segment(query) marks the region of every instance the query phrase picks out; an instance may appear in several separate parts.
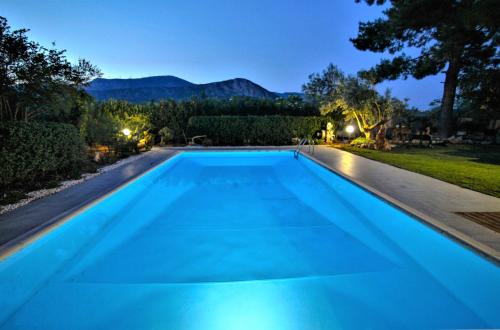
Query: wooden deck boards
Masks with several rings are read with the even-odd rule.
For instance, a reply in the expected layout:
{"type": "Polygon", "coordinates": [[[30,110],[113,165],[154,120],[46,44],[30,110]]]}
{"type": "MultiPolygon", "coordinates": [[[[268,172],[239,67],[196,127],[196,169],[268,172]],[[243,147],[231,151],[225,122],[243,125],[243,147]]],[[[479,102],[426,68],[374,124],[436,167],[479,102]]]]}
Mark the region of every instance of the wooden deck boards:
{"type": "Polygon", "coordinates": [[[495,232],[500,233],[500,212],[457,212],[455,213],[471,221],[475,222],[495,231],[495,232]]]}

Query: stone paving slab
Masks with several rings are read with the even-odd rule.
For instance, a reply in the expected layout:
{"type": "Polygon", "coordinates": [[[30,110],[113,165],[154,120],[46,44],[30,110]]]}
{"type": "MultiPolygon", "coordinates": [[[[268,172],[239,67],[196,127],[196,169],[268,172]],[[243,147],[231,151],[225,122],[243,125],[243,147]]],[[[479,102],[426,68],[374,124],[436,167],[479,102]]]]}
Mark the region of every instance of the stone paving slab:
{"type": "Polygon", "coordinates": [[[492,253],[495,258],[500,260],[500,234],[476,223],[459,216],[454,212],[500,212],[500,199],[467,189],[426,176],[362,157],[337,149],[325,146],[319,146],[312,157],[318,160],[331,169],[363,185],[373,188],[398,202],[411,208],[410,212],[415,210],[425,216],[432,218],[434,224],[442,224],[453,231],[452,235],[457,234],[473,246],[477,243],[490,249],[487,254],[492,253]]]}
{"type": "Polygon", "coordinates": [[[176,153],[176,151],[160,148],[156,148],[134,161],[107,172],[57,193],[32,202],[26,205],[0,216],[0,255],[4,251],[21,242],[28,239],[40,231],[89,203],[101,197],[167,159],[176,153]]]}

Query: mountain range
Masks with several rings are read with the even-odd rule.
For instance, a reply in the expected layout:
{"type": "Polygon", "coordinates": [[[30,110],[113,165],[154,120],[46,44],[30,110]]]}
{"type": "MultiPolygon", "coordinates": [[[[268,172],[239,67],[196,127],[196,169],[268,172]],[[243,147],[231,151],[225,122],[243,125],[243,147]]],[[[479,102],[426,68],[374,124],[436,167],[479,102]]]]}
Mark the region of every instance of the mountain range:
{"type": "Polygon", "coordinates": [[[196,84],[174,76],[155,76],[142,78],[120,79],[112,79],[98,78],[92,81],[86,89],[86,91],[98,100],[104,100],[111,99],[124,100],[135,103],[139,103],[167,99],[184,100],[195,96],[220,99],[227,99],[234,96],[244,96],[257,98],[274,99],[278,97],[287,97],[290,95],[302,95],[299,93],[278,93],[272,92],[253,82],[247,79],[238,78],[217,82],[202,84],[196,84]]]}

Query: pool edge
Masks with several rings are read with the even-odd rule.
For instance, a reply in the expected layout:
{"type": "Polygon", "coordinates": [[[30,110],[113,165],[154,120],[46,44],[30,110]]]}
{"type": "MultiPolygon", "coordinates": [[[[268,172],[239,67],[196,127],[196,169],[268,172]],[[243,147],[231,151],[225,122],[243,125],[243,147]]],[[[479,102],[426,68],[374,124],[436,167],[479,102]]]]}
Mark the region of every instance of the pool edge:
{"type": "Polygon", "coordinates": [[[72,219],[116,192],[124,188],[175,157],[183,153],[181,151],[173,151],[167,158],[143,172],[135,176],[113,188],[101,195],[82,202],[66,211],[31,229],[14,239],[0,246],[0,262],[38,240],[72,219]]]}
{"type": "Polygon", "coordinates": [[[475,253],[476,253],[499,266],[500,266],[500,253],[493,249],[481,243],[469,236],[457,230],[452,228],[430,216],[421,212],[394,198],[362,182],[333,168],[327,164],[307,153],[301,152],[300,155],[319,165],[329,171],[354,184],[369,193],[392,206],[402,211],[416,220],[428,226],[432,229],[442,234],[475,253]]]}
{"type": "MultiPolygon", "coordinates": [[[[69,221],[77,215],[83,212],[119,190],[124,188],[173,158],[185,152],[219,152],[242,151],[293,151],[289,146],[282,149],[261,149],[257,148],[235,149],[230,148],[213,150],[201,149],[192,149],[180,148],[176,150],[168,157],[152,167],[140,174],[123,183],[100,196],[83,202],[76,206],[38,226],[35,227],[14,239],[6,243],[0,247],[0,262],[69,221]]],[[[335,169],[311,155],[301,151],[300,155],[359,187],[365,191],[403,212],[425,225],[449,238],[472,251],[500,266],[500,254],[493,249],[456,230],[388,195],[370,186],[335,169]]]]}

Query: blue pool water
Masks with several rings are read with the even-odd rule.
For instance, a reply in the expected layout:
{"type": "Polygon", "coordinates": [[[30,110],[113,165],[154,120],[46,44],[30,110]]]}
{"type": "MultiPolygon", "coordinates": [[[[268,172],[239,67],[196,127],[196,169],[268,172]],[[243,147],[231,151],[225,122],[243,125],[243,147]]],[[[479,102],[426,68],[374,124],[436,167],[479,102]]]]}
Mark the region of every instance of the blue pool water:
{"type": "Polygon", "coordinates": [[[290,151],[278,152],[193,152],[180,154],[85,210],[24,248],[0,262],[0,329],[70,329],[89,328],[112,329],[305,329],[477,328],[500,327],[500,268],[363,190],[304,157],[294,158],[290,151]]]}

